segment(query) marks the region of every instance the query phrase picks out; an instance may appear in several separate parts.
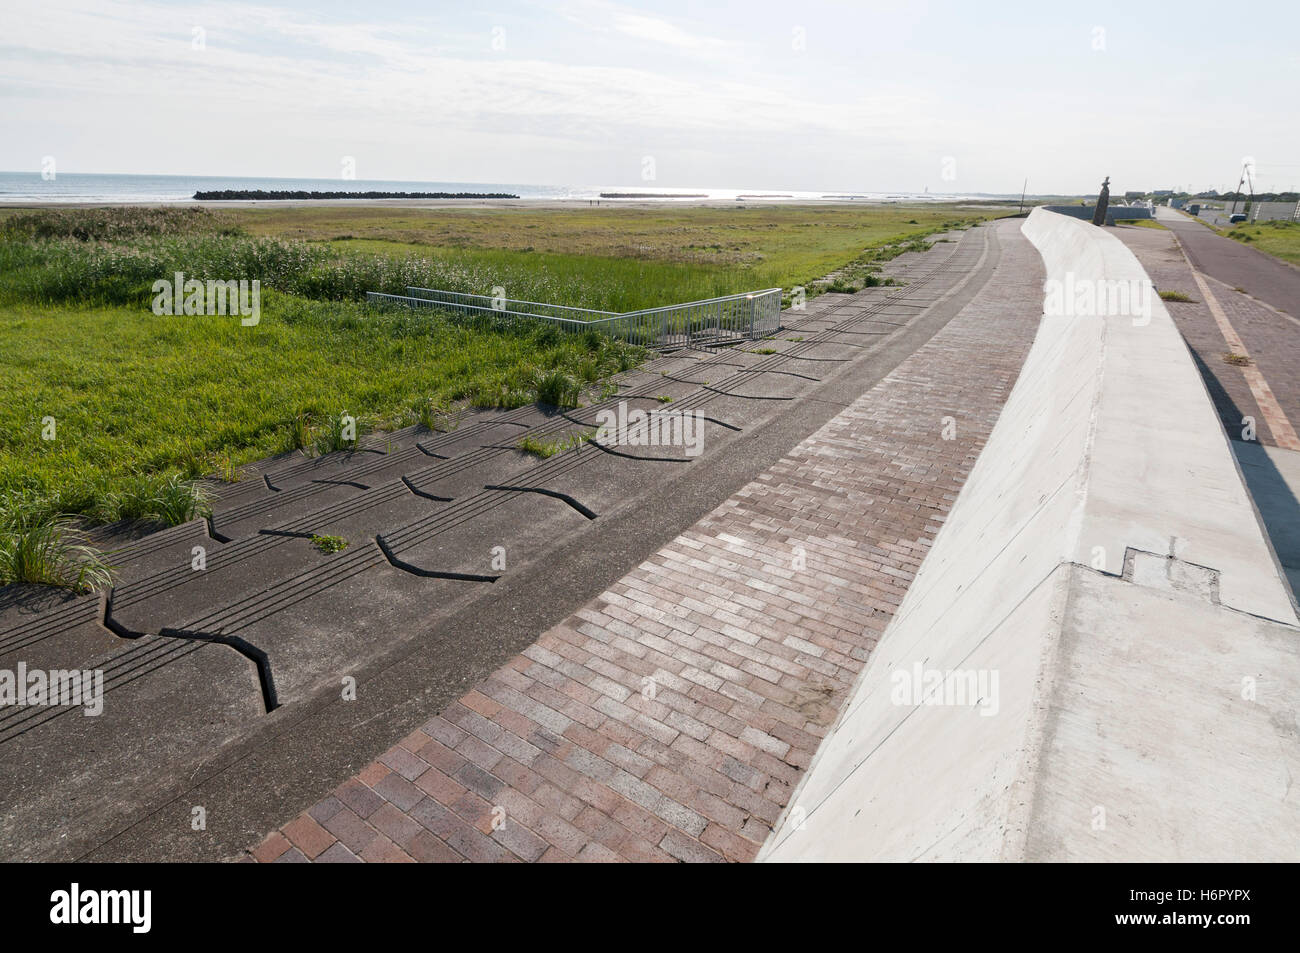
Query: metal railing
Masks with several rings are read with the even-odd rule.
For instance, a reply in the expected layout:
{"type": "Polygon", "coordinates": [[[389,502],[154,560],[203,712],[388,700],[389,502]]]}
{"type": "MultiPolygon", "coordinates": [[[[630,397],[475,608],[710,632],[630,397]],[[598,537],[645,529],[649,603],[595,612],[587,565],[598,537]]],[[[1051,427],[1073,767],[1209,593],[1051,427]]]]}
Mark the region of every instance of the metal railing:
{"type": "Polygon", "coordinates": [[[488,324],[508,323],[521,319],[545,321],[568,333],[596,330],[629,343],[659,350],[693,347],[715,347],[768,336],[780,329],[781,288],[774,288],[630,312],[619,313],[520,300],[415,287],[407,287],[405,296],[367,292],[367,302],[397,306],[434,308],[473,318],[488,324]]]}
{"type": "Polygon", "coordinates": [[[536,316],[585,321],[596,320],[616,316],[615,312],[603,311],[499,297],[463,293],[409,286],[405,289],[406,295],[439,302],[455,307],[474,308],[490,307],[496,310],[509,310],[517,314],[528,314],[536,316]]]}

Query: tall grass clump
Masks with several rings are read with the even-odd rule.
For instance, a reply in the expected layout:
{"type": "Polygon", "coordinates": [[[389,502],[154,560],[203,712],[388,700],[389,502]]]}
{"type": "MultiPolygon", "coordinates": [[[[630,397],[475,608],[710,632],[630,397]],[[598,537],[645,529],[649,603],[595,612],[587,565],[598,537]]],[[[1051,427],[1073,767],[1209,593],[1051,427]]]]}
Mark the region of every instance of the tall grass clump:
{"type": "Polygon", "coordinates": [[[360,439],[369,429],[368,425],[344,411],[329,417],[322,428],[314,435],[313,444],[316,454],[320,456],[339,451],[351,451],[357,448],[360,439]]]}
{"type": "Polygon", "coordinates": [[[291,417],[286,432],[286,450],[291,451],[304,451],[312,444],[311,419],[309,413],[300,410],[291,417]]]}
{"type": "Polygon", "coordinates": [[[458,427],[458,419],[448,406],[445,401],[437,400],[426,397],[416,402],[411,409],[410,417],[423,428],[431,432],[454,432],[458,427]]]}
{"type": "Polygon", "coordinates": [[[25,510],[19,506],[0,509],[0,585],[25,583],[65,588],[78,592],[94,591],[112,585],[111,570],[100,552],[88,544],[86,537],[69,519],[25,510]]]}
{"type": "Polygon", "coordinates": [[[577,406],[581,392],[582,386],[573,376],[561,370],[556,369],[540,373],[534,378],[534,385],[539,402],[558,408],[572,408],[577,406]]]}
{"type": "Polygon", "coordinates": [[[158,521],[168,526],[178,525],[211,515],[210,498],[201,486],[177,473],[135,473],[116,481],[99,495],[91,514],[104,522],[141,519],[158,521]]]}

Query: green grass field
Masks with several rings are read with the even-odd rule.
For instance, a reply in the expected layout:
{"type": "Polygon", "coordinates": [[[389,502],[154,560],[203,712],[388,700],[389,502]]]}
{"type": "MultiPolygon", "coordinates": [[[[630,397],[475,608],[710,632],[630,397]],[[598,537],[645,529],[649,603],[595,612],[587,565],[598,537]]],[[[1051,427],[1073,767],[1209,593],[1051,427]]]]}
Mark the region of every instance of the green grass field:
{"type": "Polygon", "coordinates": [[[49,508],[110,520],[131,514],[117,504],[127,486],[146,475],[179,470],[189,477],[224,470],[313,441],[311,433],[296,438],[295,420],[321,431],[332,416],[347,412],[372,428],[416,422],[424,412],[467,400],[480,405],[519,406],[537,400],[538,379],[556,371],[588,386],[639,361],[639,353],[594,334],[591,340],[564,336],[542,327],[495,333],[459,326],[427,313],[377,312],[354,303],[321,303],[267,292],[259,325],[245,328],[236,317],[157,317],[141,308],[16,305],[0,306],[0,394],[0,484],[6,497],[45,502],[49,508]],[[46,439],[48,418],[52,418],[54,439],[46,439]]]}
{"type": "Polygon", "coordinates": [[[857,259],[866,250],[901,244],[949,226],[962,226],[1002,213],[940,206],[808,207],[764,206],[736,209],[696,207],[652,209],[607,207],[581,209],[513,210],[358,208],[239,209],[223,213],[251,235],[302,240],[343,255],[379,255],[438,261],[453,282],[455,271],[467,277],[469,285],[450,289],[489,293],[491,286],[470,276],[486,275],[510,297],[614,311],[627,311],[771,287],[806,286],[817,292],[816,280],[857,259]]]}
{"type": "Polygon", "coordinates": [[[1249,245],[1256,249],[1290,263],[1300,265],[1300,221],[1269,221],[1257,223],[1241,223],[1225,228],[1217,228],[1204,219],[1184,214],[1217,233],[1249,245]]]}
{"type": "Polygon", "coordinates": [[[1228,236],[1292,264],[1300,264],[1300,222],[1290,221],[1271,221],[1253,224],[1241,223],[1221,232],[1228,236]]]}
{"type": "Polygon", "coordinates": [[[846,260],[844,252],[933,230],[947,221],[976,218],[980,213],[950,206],[837,206],[819,207],[766,205],[747,208],[674,207],[649,209],[606,206],[580,209],[409,209],[378,207],[310,207],[230,210],[222,213],[251,234],[313,241],[366,240],[449,250],[469,248],[566,254],[696,265],[753,265],[765,263],[780,269],[827,271],[846,260]]]}
{"type": "Polygon", "coordinates": [[[788,289],[852,265],[864,282],[877,261],[909,247],[918,236],[999,214],[939,207],[593,209],[589,211],[429,210],[330,207],[243,210],[118,209],[0,214],[0,510],[37,516],[71,512],[100,521],[143,516],[174,522],[202,511],[202,501],[177,499],[177,486],[205,472],[235,475],[241,464],[327,439],[331,419],[346,411],[373,429],[432,419],[455,404],[516,407],[543,398],[571,403],[581,390],[594,396],[609,376],[642,360],[644,353],[597,334],[565,336],[543,326],[478,328],[427,312],[382,311],[364,305],[365,290],[401,291],[408,283],[480,293],[501,285],[511,297],[620,311],[773,286],[788,289]],[[263,286],[261,322],[245,328],[236,316],[157,316],[150,309],[152,283],[177,271],[195,278],[258,279],[263,286]]]}

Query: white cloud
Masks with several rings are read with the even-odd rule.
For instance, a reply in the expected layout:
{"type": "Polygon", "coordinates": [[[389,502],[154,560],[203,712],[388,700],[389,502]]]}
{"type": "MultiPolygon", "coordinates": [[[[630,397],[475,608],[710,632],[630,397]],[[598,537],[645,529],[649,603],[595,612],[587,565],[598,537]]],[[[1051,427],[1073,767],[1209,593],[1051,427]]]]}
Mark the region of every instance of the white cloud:
{"type": "MultiPolygon", "coordinates": [[[[45,98],[76,97],[112,89],[116,97],[133,108],[165,115],[172,99],[183,98],[187,111],[225,112],[232,103],[292,124],[309,118],[371,125],[425,123],[430,132],[515,129],[570,137],[607,138],[611,130],[634,131],[639,140],[652,142],[704,134],[766,133],[774,138],[857,130],[898,131],[918,103],[897,93],[846,103],[810,101],[774,88],[730,81],[700,86],[689,79],[636,66],[594,66],[551,60],[474,58],[431,53],[423,37],[398,36],[390,27],[366,22],[324,24],[266,7],[198,5],[179,15],[176,7],[148,4],[98,4],[94,6],[36,7],[11,36],[13,48],[0,67],[0,78],[6,85],[43,90],[45,98]],[[193,49],[189,24],[207,24],[206,49],[193,49]],[[282,41],[294,42],[293,55],[275,53],[282,41]]],[[[618,16],[617,21],[656,42],[690,43],[682,33],[661,30],[656,20],[618,16]]]]}
{"type": "Polygon", "coordinates": [[[632,37],[690,51],[731,49],[739,45],[732,41],[718,39],[686,31],[665,20],[616,10],[612,17],[613,28],[619,32],[632,37]]]}

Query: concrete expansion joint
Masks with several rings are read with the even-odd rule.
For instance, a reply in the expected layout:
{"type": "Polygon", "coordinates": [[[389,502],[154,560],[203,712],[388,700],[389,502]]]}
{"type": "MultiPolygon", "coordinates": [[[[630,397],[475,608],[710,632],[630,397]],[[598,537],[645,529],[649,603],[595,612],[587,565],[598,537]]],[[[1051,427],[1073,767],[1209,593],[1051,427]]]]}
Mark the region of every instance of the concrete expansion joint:
{"type": "Polygon", "coordinates": [[[1167,593],[1188,595],[1199,598],[1218,608],[1238,615],[1300,630],[1292,621],[1250,612],[1222,602],[1220,596],[1221,571],[1184,560],[1175,555],[1151,552],[1126,546],[1122,572],[1117,575],[1080,562],[1070,561],[1061,564],[1088,571],[1110,579],[1115,579],[1167,593]]]}
{"type": "Polygon", "coordinates": [[[129,640],[137,640],[145,637],[148,633],[135,630],[124,625],[113,616],[113,599],[116,589],[109,589],[100,601],[100,613],[99,620],[101,625],[115,636],[129,640]]]}
{"type": "MultiPolygon", "coordinates": [[[[1183,560],[1174,555],[1154,553],[1132,547],[1126,547],[1121,578],[1128,582],[1154,589],[1186,593],[1199,597],[1216,606],[1220,606],[1220,571],[1183,560]]],[[[1176,552],[1177,538],[1171,539],[1170,552],[1176,552]]]]}
{"type": "Polygon", "coordinates": [[[421,578],[442,579],[483,583],[495,583],[501,576],[431,570],[422,568],[400,558],[382,535],[376,535],[374,541],[380,552],[392,567],[421,578]]]}
{"type": "Polygon", "coordinates": [[[207,536],[211,539],[220,543],[225,544],[233,542],[234,538],[221,533],[215,529],[214,516],[206,516],[203,521],[205,525],[207,536]]]}
{"type": "MultiPolygon", "coordinates": [[[[260,690],[266,714],[272,712],[279,706],[269,658],[265,651],[239,637],[163,626],[157,633],[156,638],[163,639],[210,642],[227,646],[254,664],[257,673],[260,690]]],[[[117,620],[113,614],[113,597],[115,590],[109,589],[99,600],[99,623],[107,630],[117,637],[132,641],[136,641],[148,637],[150,633],[132,629],[117,620]]]]}
{"type": "Polygon", "coordinates": [[[254,664],[257,674],[265,712],[269,714],[278,708],[279,704],[269,658],[266,652],[244,639],[237,636],[209,633],[201,631],[176,628],[163,628],[158,632],[158,637],[189,641],[209,642],[227,646],[254,664]]]}
{"type": "Polygon", "coordinates": [[[262,528],[257,531],[258,535],[262,535],[298,539],[311,539],[315,534],[308,531],[301,531],[287,530],[275,528],[262,528]]]}
{"type": "Polygon", "coordinates": [[[484,490],[541,494],[562,501],[588,520],[595,520],[599,516],[596,512],[587,507],[571,495],[543,487],[512,485],[489,484],[484,486],[484,490]]]}
{"type": "Polygon", "coordinates": [[[816,383],[820,383],[822,379],[789,371],[772,370],[765,368],[755,367],[753,368],[739,368],[735,373],[750,374],[769,374],[787,376],[809,381],[816,383]]]}
{"type": "Polygon", "coordinates": [[[687,457],[652,456],[635,454],[613,448],[593,439],[587,442],[584,446],[589,446],[603,453],[618,457],[646,462],[671,464],[675,463],[686,464],[692,463],[697,458],[687,457]]]}
{"type": "Polygon", "coordinates": [[[409,490],[412,495],[422,498],[437,502],[453,502],[454,498],[432,494],[418,489],[408,476],[403,475],[401,479],[402,484],[409,490]]]}

